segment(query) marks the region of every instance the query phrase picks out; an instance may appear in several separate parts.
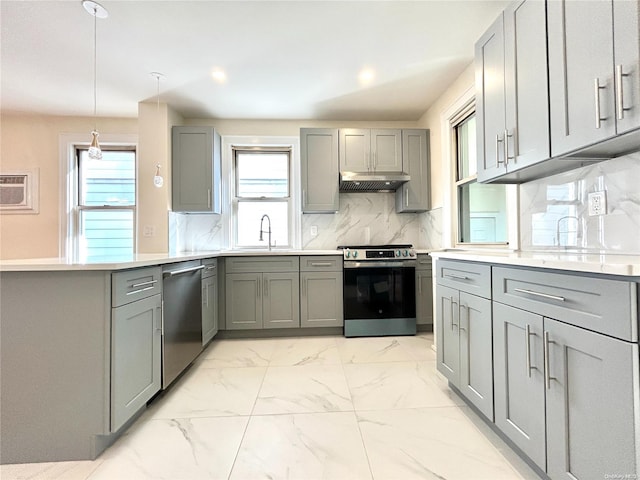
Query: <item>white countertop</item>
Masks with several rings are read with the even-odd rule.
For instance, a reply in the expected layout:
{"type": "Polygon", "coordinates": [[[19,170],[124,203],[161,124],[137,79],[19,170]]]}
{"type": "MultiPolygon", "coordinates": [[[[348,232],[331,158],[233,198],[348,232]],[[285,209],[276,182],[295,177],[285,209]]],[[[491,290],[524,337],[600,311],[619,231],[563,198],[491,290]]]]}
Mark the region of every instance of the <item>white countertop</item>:
{"type": "Polygon", "coordinates": [[[263,250],[224,250],[189,252],[185,252],[174,254],[163,253],[151,254],[139,254],[121,258],[108,258],[84,263],[60,257],[5,260],[0,260],[0,271],[69,271],[98,270],[117,270],[156,265],[207,258],[238,256],[252,256],[305,255],[342,255],[342,251],[334,250],[263,250]]]}
{"type": "Polygon", "coordinates": [[[518,266],[523,266],[594,273],[629,276],[640,276],[640,255],[636,255],[605,253],[592,253],[549,251],[494,251],[464,250],[450,249],[452,250],[434,251],[430,253],[432,257],[482,262],[518,266]]]}

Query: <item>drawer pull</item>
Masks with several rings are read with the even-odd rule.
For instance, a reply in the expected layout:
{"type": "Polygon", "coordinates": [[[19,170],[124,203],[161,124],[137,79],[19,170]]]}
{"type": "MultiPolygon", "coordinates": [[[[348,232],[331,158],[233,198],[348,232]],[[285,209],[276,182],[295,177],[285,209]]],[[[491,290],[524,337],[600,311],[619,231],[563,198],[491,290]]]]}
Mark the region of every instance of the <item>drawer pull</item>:
{"type": "Polygon", "coordinates": [[[311,266],[315,266],[330,267],[333,265],[331,262],[311,262],[311,266]]]}
{"type": "Polygon", "coordinates": [[[127,296],[136,294],[141,293],[146,291],[151,290],[155,288],[154,286],[150,286],[140,289],[131,291],[126,293],[127,296]]]}
{"type": "Polygon", "coordinates": [[[531,333],[529,324],[527,324],[525,329],[526,351],[526,362],[527,374],[530,379],[531,377],[531,356],[530,339],[531,333]]]}
{"type": "Polygon", "coordinates": [[[563,302],[565,301],[565,298],[560,296],[552,295],[539,292],[523,289],[515,288],[514,291],[544,298],[563,302]]]}
{"type": "Polygon", "coordinates": [[[470,278],[464,275],[452,274],[453,273],[449,273],[445,274],[445,277],[454,279],[463,280],[470,280],[470,278]]]}
{"type": "Polygon", "coordinates": [[[158,282],[156,281],[158,280],[150,280],[152,281],[148,281],[135,284],[131,285],[130,288],[136,288],[145,286],[149,285],[153,285],[158,282]]]}

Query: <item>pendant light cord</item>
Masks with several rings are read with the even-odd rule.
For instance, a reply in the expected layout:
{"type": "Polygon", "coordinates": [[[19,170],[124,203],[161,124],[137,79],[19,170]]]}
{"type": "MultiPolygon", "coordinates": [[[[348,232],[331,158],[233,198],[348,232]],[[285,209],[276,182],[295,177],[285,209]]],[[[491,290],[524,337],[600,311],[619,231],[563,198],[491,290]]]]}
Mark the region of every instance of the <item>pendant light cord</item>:
{"type": "Polygon", "coordinates": [[[94,130],[98,131],[97,130],[97,7],[94,7],[94,60],[94,113],[94,130]]]}

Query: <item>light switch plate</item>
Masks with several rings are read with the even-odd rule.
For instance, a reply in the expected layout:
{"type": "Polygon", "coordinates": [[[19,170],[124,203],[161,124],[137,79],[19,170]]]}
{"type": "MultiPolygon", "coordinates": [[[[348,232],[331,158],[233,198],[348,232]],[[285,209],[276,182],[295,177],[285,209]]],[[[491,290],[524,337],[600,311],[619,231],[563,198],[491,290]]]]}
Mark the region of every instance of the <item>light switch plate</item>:
{"type": "Polygon", "coordinates": [[[600,191],[596,192],[588,193],[588,212],[589,216],[594,216],[605,215],[607,211],[606,198],[606,191],[600,191]]]}

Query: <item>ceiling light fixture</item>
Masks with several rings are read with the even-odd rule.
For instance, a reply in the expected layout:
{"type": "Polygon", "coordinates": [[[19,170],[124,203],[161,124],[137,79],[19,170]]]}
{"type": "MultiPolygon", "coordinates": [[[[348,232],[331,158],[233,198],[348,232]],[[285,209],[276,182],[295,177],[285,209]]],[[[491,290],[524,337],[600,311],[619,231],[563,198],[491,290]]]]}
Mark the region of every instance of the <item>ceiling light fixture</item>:
{"type": "Polygon", "coordinates": [[[213,79],[219,83],[225,83],[226,79],[226,75],[224,71],[225,70],[219,69],[214,69],[211,74],[213,79]]]}
{"type": "Polygon", "coordinates": [[[369,68],[364,68],[366,69],[361,70],[358,75],[358,79],[361,85],[367,85],[371,83],[374,79],[375,77],[375,71],[369,68]]]}
{"type": "Polygon", "coordinates": [[[97,18],[107,18],[108,14],[107,10],[97,2],[90,0],[83,0],[82,4],[85,10],[94,17],[94,96],[94,106],[93,110],[94,124],[94,128],[91,133],[92,137],[90,146],[88,152],[89,158],[94,159],[102,159],[102,154],[98,139],[99,134],[97,130],[97,18]]]}

